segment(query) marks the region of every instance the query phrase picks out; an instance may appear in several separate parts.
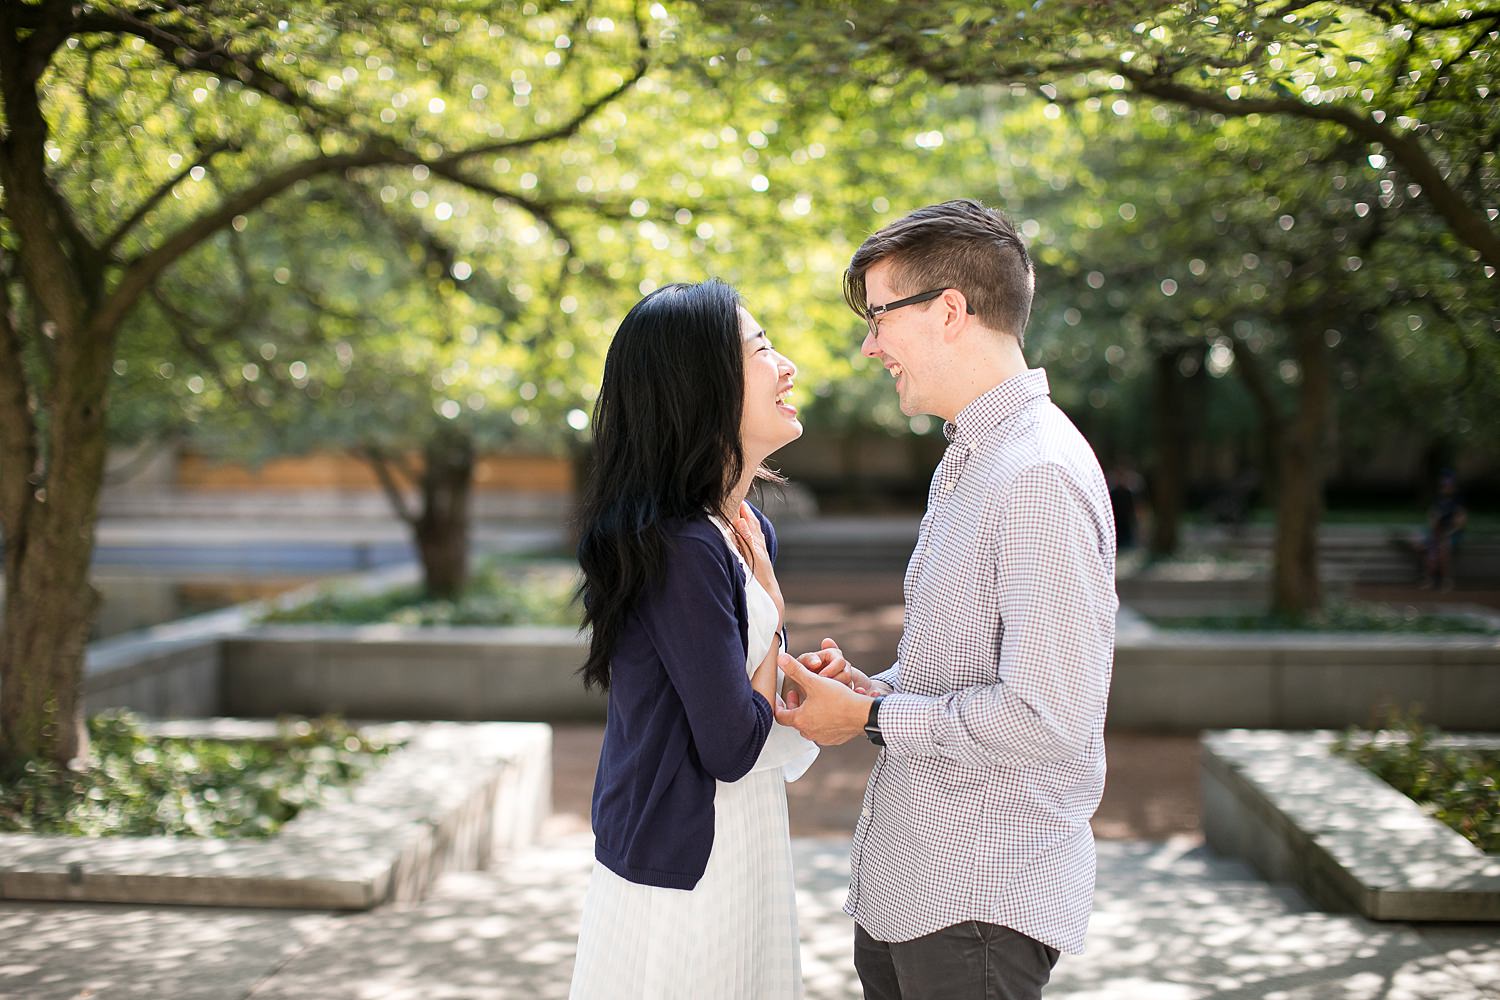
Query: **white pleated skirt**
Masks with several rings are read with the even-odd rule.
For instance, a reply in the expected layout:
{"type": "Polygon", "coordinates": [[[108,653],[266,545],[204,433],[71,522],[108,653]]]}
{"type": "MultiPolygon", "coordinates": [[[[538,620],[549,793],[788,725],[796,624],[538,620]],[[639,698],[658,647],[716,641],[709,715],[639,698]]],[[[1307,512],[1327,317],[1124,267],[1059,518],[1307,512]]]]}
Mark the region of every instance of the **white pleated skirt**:
{"type": "Polygon", "coordinates": [[[586,897],[569,1000],[787,1000],[803,996],[784,772],[779,766],[751,772],[739,781],[716,783],[714,841],[704,876],[692,891],[630,883],[596,861],[586,897]]]}

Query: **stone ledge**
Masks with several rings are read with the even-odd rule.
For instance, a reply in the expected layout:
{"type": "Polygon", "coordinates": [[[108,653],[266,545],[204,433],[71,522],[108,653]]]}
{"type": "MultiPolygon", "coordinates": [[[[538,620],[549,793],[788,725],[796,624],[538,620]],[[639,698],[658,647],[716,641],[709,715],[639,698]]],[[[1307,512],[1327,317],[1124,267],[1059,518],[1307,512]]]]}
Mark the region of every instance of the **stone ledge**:
{"type": "Polygon", "coordinates": [[[291,624],[261,627],[225,639],[221,646],[220,688],[224,713],[263,718],[284,711],[313,715],[331,712],[354,718],[437,718],[457,720],[509,719],[547,721],[604,719],[606,702],[601,694],[586,690],[575,672],[586,656],[588,643],[573,627],[513,626],[509,627],[291,624]]]}
{"type": "MultiPolygon", "coordinates": [[[[529,844],[550,809],[551,730],[540,724],[443,722],[370,725],[360,728],[383,739],[406,742],[353,787],[333,794],[323,806],[303,811],[269,840],[196,839],[163,836],[101,838],[0,834],[0,899],[189,904],[218,906],[366,910],[386,902],[419,900],[435,876],[445,870],[484,868],[496,852],[529,844]]],[[[234,720],[165,723],[153,728],[164,733],[263,739],[275,732],[275,723],[234,720]]]]}
{"type": "MultiPolygon", "coordinates": [[[[1377,920],[1500,922],[1500,858],[1488,856],[1455,831],[1429,816],[1420,806],[1364,768],[1329,752],[1334,733],[1232,730],[1205,734],[1202,770],[1204,831],[1209,844],[1220,853],[1250,860],[1269,880],[1294,882],[1321,904],[1337,911],[1354,911],[1377,920]]],[[[1467,741],[1489,746],[1500,742],[1496,737],[1465,737],[1467,741]]]]}

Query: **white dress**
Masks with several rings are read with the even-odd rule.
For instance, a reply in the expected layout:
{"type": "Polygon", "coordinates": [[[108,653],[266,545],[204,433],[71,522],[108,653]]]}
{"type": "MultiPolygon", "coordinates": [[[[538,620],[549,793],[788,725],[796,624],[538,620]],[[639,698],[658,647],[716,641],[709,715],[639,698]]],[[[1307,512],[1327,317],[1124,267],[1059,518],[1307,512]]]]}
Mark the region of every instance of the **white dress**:
{"type": "MultiPolygon", "coordinates": [[[[704,875],[691,891],[632,883],[596,862],[586,896],[569,1000],[779,1000],[803,997],[800,955],[785,784],[803,775],[819,749],[790,728],[776,723],[752,771],[736,782],[716,782],[714,841],[704,875]]],[[[746,598],[749,621],[746,671],[751,674],[769,651],[779,620],[773,599],[747,570],[746,598]]]]}

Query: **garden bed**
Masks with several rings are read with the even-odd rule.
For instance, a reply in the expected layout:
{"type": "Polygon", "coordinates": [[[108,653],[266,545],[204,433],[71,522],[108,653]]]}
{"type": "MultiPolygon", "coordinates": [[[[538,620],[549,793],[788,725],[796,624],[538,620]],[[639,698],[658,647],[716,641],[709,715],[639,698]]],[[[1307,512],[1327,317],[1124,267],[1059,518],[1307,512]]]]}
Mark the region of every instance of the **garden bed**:
{"type": "Polygon", "coordinates": [[[1500,739],[1454,739],[1413,721],[1395,726],[1395,732],[1373,733],[1354,731],[1343,735],[1331,746],[1334,752],[1364,767],[1428,811],[1436,819],[1455,830],[1488,855],[1500,855],[1500,739]]]}
{"type": "MultiPolygon", "coordinates": [[[[364,910],[388,901],[419,899],[440,871],[486,867],[496,852],[530,843],[550,808],[550,728],[524,723],[398,723],[359,727],[364,737],[398,747],[346,791],[301,812],[270,838],[230,839],[167,836],[85,837],[15,833],[0,833],[0,899],[53,900],[364,910]]],[[[153,725],[156,735],[194,739],[267,739],[276,736],[275,723],[220,719],[153,725]]]]}
{"type": "Polygon", "coordinates": [[[578,626],[579,614],[572,597],[578,584],[578,566],[564,560],[491,560],[477,566],[461,596],[453,600],[427,598],[420,582],[410,582],[377,591],[337,584],[319,589],[294,605],[274,608],[258,619],[263,625],[304,624],[352,625],[383,624],[414,626],[578,626]]]}
{"type": "Polygon", "coordinates": [[[336,719],[279,719],[273,732],[258,731],[253,738],[207,738],[190,732],[175,736],[161,727],[149,728],[131,713],[113,710],[90,719],[88,766],[74,771],[41,761],[27,761],[20,773],[0,779],[0,832],[92,836],[130,836],[270,837],[307,807],[315,807],[339,789],[354,783],[393,748],[336,719]]]}
{"type": "Polygon", "coordinates": [[[1186,615],[1158,614],[1148,616],[1155,626],[1169,630],[1204,630],[1242,633],[1271,632],[1343,632],[1427,635],[1500,635],[1500,627],[1492,616],[1466,612],[1428,612],[1415,607],[1365,602],[1334,602],[1317,614],[1298,618],[1256,611],[1186,615]]]}

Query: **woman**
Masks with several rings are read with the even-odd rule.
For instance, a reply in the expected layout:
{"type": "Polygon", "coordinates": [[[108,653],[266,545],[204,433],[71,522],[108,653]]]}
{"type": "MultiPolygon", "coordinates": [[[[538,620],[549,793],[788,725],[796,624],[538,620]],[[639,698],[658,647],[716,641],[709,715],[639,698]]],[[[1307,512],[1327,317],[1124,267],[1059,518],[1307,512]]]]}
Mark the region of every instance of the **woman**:
{"type": "Polygon", "coordinates": [[[593,799],[596,864],[586,899],[571,992],[573,1000],[801,997],[802,989],[784,782],[806,771],[817,748],[773,720],[784,605],[772,567],[776,544],[770,523],[744,500],[766,457],[802,434],[795,408],[785,403],[796,373],[725,283],[708,282],[659,288],[628,312],[610,347],[594,416],[595,464],[581,507],[579,558],[584,574],[584,621],[593,630],[583,681],[609,691],[607,723],[593,799]]]}

